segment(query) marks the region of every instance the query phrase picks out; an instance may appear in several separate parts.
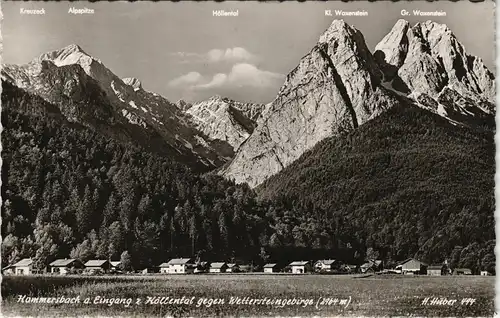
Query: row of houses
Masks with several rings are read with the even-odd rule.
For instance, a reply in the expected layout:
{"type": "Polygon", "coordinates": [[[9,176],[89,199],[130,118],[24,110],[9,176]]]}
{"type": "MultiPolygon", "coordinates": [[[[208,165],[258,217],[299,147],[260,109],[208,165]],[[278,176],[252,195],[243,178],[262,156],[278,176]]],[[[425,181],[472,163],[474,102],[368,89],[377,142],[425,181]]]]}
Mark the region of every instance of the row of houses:
{"type": "MultiPolygon", "coordinates": [[[[429,265],[413,258],[410,258],[398,264],[395,268],[395,273],[400,273],[406,275],[424,275],[433,276],[456,275],[473,275],[472,270],[468,268],[455,268],[452,270],[448,265],[447,260],[442,264],[437,264],[429,265]]],[[[489,272],[484,270],[479,272],[481,276],[488,276],[493,275],[489,272]]]]}
{"type": "Polygon", "coordinates": [[[120,261],[96,260],[90,260],[85,263],[83,263],[77,259],[57,259],[49,264],[48,268],[35,268],[34,262],[31,258],[27,258],[21,260],[14,264],[2,268],[2,273],[7,275],[11,274],[18,275],[26,275],[48,273],[64,275],[69,274],[78,270],[84,270],[89,273],[98,272],[108,272],[112,270],[119,270],[120,261]]]}
{"type": "MultiPolygon", "coordinates": [[[[120,261],[96,260],[90,260],[85,263],[80,262],[78,259],[59,259],[50,263],[47,269],[35,269],[33,259],[26,258],[1,270],[6,274],[27,275],[41,273],[48,273],[64,275],[76,272],[81,272],[90,274],[100,272],[107,273],[114,270],[120,271],[120,261]]],[[[143,269],[141,273],[153,273],[157,272],[165,274],[215,273],[232,273],[249,271],[250,265],[231,263],[221,261],[209,263],[210,262],[194,262],[192,258],[175,258],[158,266],[143,269]]],[[[316,262],[306,261],[294,261],[287,265],[272,263],[265,264],[261,270],[265,273],[288,272],[296,274],[315,272],[326,272],[343,271],[354,272],[358,270],[365,272],[381,262],[375,262],[372,264],[365,264],[360,267],[356,265],[343,265],[340,261],[334,260],[321,260],[316,262]]]]}
{"type": "MultiPolygon", "coordinates": [[[[446,263],[439,265],[429,265],[413,258],[400,262],[394,269],[384,269],[382,260],[370,260],[361,265],[350,265],[334,259],[320,260],[315,262],[304,260],[292,262],[288,264],[270,263],[263,265],[262,272],[267,273],[288,272],[294,274],[317,273],[330,273],[334,274],[349,273],[395,273],[407,275],[425,275],[436,276],[453,274],[454,275],[472,275],[471,269],[457,268],[451,272],[446,263]]],[[[35,269],[33,259],[26,258],[2,269],[4,274],[27,275],[41,273],[48,273],[64,275],[74,273],[85,273],[89,274],[117,272],[121,270],[119,261],[97,260],[89,260],[85,264],[76,259],[59,259],[50,263],[48,269],[35,269]]],[[[201,273],[231,273],[253,271],[253,267],[249,265],[223,262],[196,262],[191,258],[175,258],[158,266],[142,269],[140,273],[184,274],[201,273]]],[[[480,275],[490,275],[487,271],[482,271],[480,275]]]]}

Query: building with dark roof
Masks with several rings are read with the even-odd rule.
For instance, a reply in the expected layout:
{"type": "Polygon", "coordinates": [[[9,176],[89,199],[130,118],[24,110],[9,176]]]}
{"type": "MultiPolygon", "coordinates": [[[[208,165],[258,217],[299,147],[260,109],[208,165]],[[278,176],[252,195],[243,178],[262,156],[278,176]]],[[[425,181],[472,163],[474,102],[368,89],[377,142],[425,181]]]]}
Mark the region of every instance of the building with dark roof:
{"type": "Polygon", "coordinates": [[[50,273],[64,275],[68,274],[74,269],[79,269],[84,267],[84,265],[79,260],[75,259],[57,259],[49,264],[50,269],[50,273]]]}

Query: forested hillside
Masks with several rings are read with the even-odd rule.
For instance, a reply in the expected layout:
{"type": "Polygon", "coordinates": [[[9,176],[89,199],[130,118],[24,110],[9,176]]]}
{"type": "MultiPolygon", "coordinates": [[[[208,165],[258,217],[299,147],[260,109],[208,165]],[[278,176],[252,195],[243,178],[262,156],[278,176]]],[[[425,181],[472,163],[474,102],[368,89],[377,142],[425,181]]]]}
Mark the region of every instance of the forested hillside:
{"type": "Polygon", "coordinates": [[[56,258],[74,257],[85,261],[92,258],[117,259],[124,253],[130,255],[135,268],[156,265],[173,257],[201,256],[209,260],[240,258],[249,261],[262,262],[268,259],[285,261],[297,258],[336,257],[352,261],[355,255],[360,262],[364,248],[356,242],[355,232],[341,222],[324,222],[324,216],[318,210],[316,216],[281,204],[258,204],[254,192],[244,185],[237,186],[219,176],[195,174],[186,166],[128,143],[107,137],[89,127],[66,121],[57,107],[4,82],[2,98],[2,160],[2,236],[2,265],[10,264],[24,257],[33,257],[39,266],[45,266],[56,258]]]}
{"type": "Polygon", "coordinates": [[[266,181],[257,190],[262,201],[285,202],[315,219],[315,211],[324,210],[331,219],[342,218],[359,232],[354,233],[364,247],[370,248],[387,260],[400,260],[414,255],[428,262],[440,262],[447,258],[452,264],[477,269],[482,266],[494,271],[495,222],[494,217],[495,202],[494,198],[495,150],[492,126],[469,128],[453,126],[449,121],[422,109],[408,105],[400,105],[343,137],[326,139],[304,155],[289,167],[266,181]]]}

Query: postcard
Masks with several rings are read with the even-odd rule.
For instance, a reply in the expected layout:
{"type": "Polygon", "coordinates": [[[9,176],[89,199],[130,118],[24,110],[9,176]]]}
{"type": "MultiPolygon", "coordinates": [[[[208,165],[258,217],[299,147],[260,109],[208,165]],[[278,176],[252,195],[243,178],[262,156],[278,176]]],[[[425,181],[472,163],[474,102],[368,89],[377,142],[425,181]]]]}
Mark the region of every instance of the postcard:
{"type": "Polygon", "coordinates": [[[401,1],[303,2],[36,2],[3,2],[1,91],[2,195],[1,291],[3,316],[78,317],[316,317],[447,316],[489,317],[495,314],[495,115],[496,111],[494,3],[401,1]]]}

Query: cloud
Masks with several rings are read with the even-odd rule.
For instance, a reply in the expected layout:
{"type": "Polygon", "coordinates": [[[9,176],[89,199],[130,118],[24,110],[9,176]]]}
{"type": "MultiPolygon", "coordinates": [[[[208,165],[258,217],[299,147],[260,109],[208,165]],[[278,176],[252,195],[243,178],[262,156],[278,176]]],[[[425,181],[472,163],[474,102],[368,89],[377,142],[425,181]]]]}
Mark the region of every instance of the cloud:
{"type": "Polygon", "coordinates": [[[203,76],[198,72],[191,72],[172,80],[168,83],[169,86],[174,87],[178,87],[191,86],[196,84],[203,80],[203,76]]]}
{"type": "Polygon", "coordinates": [[[212,49],[205,53],[179,52],[171,53],[171,55],[180,59],[182,63],[212,63],[229,62],[233,63],[244,62],[248,62],[257,60],[257,57],[244,48],[240,47],[233,47],[235,48],[219,49],[212,49]]]}
{"type": "Polygon", "coordinates": [[[192,88],[199,89],[207,89],[219,87],[223,86],[226,82],[227,80],[227,75],[222,73],[217,73],[219,74],[215,74],[210,82],[203,84],[199,84],[192,87],[192,88]]]}
{"type": "Polygon", "coordinates": [[[280,74],[262,70],[251,64],[245,63],[241,63],[233,66],[231,70],[228,74],[219,73],[214,75],[208,83],[204,83],[193,86],[194,89],[208,89],[222,87],[261,87],[261,88],[273,86],[280,83],[284,77],[282,74],[280,74]]]}
{"type": "Polygon", "coordinates": [[[169,86],[191,90],[207,90],[219,88],[229,89],[234,88],[248,87],[263,88],[274,87],[281,84],[284,78],[284,75],[263,70],[249,63],[240,63],[233,66],[231,70],[226,74],[222,73],[218,73],[210,77],[206,77],[197,72],[191,72],[181,76],[169,82],[169,86]]]}

